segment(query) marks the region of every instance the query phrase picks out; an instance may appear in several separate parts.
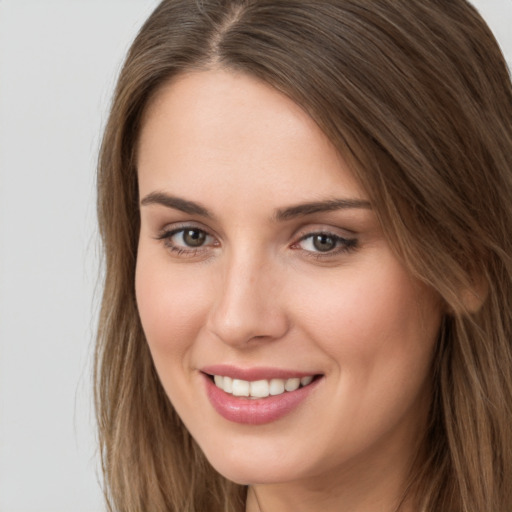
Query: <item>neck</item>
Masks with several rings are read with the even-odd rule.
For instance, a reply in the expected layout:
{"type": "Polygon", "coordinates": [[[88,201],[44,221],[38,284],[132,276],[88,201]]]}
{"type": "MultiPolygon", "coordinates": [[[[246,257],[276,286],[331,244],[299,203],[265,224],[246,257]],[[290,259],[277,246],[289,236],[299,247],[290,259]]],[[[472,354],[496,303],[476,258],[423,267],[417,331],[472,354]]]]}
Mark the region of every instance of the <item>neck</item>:
{"type": "Polygon", "coordinates": [[[247,496],[246,512],[315,512],[319,510],[326,512],[412,512],[416,510],[413,504],[413,500],[403,490],[399,491],[396,485],[388,488],[381,486],[374,488],[366,487],[364,491],[355,492],[353,488],[338,487],[329,491],[304,487],[299,484],[295,485],[256,485],[249,488],[247,496]]]}

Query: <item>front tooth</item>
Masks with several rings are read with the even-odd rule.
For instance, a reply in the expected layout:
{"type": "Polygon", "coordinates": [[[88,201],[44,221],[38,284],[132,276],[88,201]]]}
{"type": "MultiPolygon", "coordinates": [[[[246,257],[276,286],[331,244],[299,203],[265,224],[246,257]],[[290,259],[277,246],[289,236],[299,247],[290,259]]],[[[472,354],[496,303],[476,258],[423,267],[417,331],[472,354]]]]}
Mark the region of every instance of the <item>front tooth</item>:
{"type": "Polygon", "coordinates": [[[297,390],[300,386],[300,382],[301,383],[299,378],[291,378],[286,380],[285,385],[285,390],[289,392],[297,390]]]}
{"type": "Polygon", "coordinates": [[[225,376],[223,379],[223,390],[227,393],[232,393],[233,391],[233,379],[229,377],[225,376]]]}
{"type": "Polygon", "coordinates": [[[247,381],[237,379],[233,379],[232,386],[232,392],[234,396],[243,396],[248,397],[249,395],[250,387],[250,383],[247,381]]]}
{"type": "Polygon", "coordinates": [[[269,396],[269,382],[266,380],[260,380],[258,381],[254,381],[250,383],[250,396],[260,398],[264,398],[269,396]]]}
{"type": "Polygon", "coordinates": [[[269,394],[272,395],[277,395],[282,394],[285,390],[285,381],[282,379],[272,379],[270,382],[269,390],[269,394]]]}
{"type": "Polygon", "coordinates": [[[301,384],[302,386],[306,386],[312,382],[313,378],[313,376],[308,376],[300,379],[301,384]]]}
{"type": "Polygon", "coordinates": [[[217,387],[221,389],[223,389],[223,384],[224,378],[221,376],[215,375],[214,377],[214,381],[217,387]]]}

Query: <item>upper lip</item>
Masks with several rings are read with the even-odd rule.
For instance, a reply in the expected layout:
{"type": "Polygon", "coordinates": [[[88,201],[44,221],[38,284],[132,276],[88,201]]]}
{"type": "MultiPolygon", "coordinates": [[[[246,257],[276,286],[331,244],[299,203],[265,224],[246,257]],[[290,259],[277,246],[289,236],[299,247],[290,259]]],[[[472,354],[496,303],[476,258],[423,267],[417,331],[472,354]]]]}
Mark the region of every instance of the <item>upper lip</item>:
{"type": "Polygon", "coordinates": [[[204,373],[210,375],[226,376],[235,379],[248,381],[267,380],[275,378],[282,379],[299,378],[317,375],[318,372],[299,371],[295,370],[271,367],[261,367],[263,366],[245,368],[224,364],[218,364],[202,367],[200,370],[204,373]]]}

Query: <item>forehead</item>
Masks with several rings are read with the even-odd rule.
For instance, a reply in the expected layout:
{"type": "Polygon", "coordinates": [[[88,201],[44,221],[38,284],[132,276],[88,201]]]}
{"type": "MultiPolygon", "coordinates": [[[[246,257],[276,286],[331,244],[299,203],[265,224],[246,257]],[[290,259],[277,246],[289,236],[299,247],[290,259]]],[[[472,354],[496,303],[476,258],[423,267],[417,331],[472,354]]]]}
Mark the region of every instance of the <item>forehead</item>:
{"type": "Polygon", "coordinates": [[[346,164],[329,140],[312,119],[293,101],[268,85],[248,75],[222,70],[192,72],[178,76],[159,90],[151,102],[144,116],[139,143],[137,163],[141,195],[158,189],[174,192],[186,189],[188,194],[201,195],[224,192],[232,198],[234,190],[238,196],[249,197],[256,193],[262,196],[293,196],[294,200],[326,199],[334,194],[363,200],[365,196],[346,164]]]}

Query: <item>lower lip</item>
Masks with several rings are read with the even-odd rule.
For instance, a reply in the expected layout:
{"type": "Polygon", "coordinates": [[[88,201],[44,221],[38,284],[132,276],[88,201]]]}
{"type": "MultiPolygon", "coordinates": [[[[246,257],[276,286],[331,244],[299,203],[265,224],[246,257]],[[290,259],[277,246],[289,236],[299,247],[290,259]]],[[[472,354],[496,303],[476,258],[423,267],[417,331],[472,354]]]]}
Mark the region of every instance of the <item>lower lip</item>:
{"type": "Polygon", "coordinates": [[[322,379],[316,379],[310,384],[291,392],[285,392],[279,395],[271,396],[259,399],[251,399],[243,397],[237,397],[225,392],[216,386],[209,377],[203,374],[206,385],[206,391],[210,402],[218,414],[229,421],[241,424],[254,425],[260,425],[269,423],[278,420],[291,412],[299,406],[309,395],[322,379]]]}

